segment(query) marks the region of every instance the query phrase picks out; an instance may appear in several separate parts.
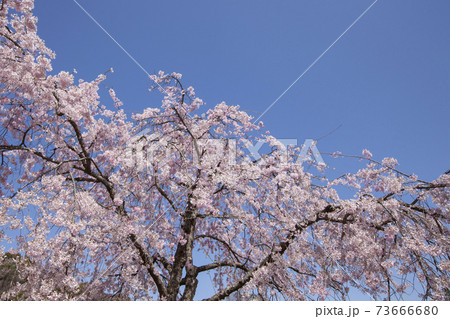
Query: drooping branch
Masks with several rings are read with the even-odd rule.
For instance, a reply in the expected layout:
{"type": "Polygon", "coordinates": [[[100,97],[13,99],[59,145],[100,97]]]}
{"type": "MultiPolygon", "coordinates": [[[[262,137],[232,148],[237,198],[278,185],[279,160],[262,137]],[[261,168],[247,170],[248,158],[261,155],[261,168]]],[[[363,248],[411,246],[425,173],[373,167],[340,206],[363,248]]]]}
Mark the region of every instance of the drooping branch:
{"type": "Polygon", "coordinates": [[[257,271],[263,268],[272,264],[276,261],[276,257],[281,256],[285,253],[288,248],[301,233],[310,226],[316,223],[321,220],[318,213],[314,220],[310,220],[303,222],[297,223],[295,226],[295,230],[291,231],[286,237],[286,239],[274,248],[258,265],[247,271],[247,273],[241,279],[236,281],[232,284],[217,293],[211,297],[203,300],[212,301],[217,301],[222,300],[238,290],[251,281],[257,271]]]}
{"type": "Polygon", "coordinates": [[[216,236],[215,236],[208,234],[203,234],[201,235],[197,235],[195,238],[195,239],[208,238],[216,241],[220,243],[224,246],[225,246],[227,250],[231,253],[237,262],[241,262],[239,258],[240,258],[244,259],[245,257],[241,255],[234,251],[228,243],[222,239],[221,239],[216,236]]]}
{"type": "Polygon", "coordinates": [[[158,273],[154,266],[155,258],[151,257],[143,247],[139,244],[135,235],[131,234],[129,237],[134,246],[137,250],[140,256],[144,266],[155,283],[156,286],[161,299],[165,299],[168,295],[166,287],[161,277],[158,273]]]}

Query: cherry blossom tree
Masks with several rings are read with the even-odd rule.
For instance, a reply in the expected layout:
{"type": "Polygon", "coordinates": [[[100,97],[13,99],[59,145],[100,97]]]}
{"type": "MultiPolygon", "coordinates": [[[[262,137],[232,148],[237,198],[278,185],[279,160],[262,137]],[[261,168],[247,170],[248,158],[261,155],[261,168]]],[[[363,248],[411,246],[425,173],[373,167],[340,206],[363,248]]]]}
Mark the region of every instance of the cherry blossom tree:
{"type": "Polygon", "coordinates": [[[359,158],[366,163],[359,171],[330,180],[306,171],[301,164],[297,149],[287,149],[237,106],[222,103],[207,111],[192,87],[184,88],[179,74],[158,74],[151,78],[163,96],[162,105],[128,117],[113,90],[109,91],[113,107],[108,108],[100,103],[99,86],[105,74],[90,82],[76,81],[73,73],[52,71],[54,54],[37,35],[32,0],[2,0],[0,12],[0,153],[1,157],[0,176],[0,267],[13,269],[13,279],[7,279],[8,288],[0,292],[2,300],[193,300],[200,276],[207,271],[211,276],[215,291],[207,300],[277,300],[346,299],[350,289],[358,289],[376,299],[396,299],[414,288],[423,299],[440,300],[448,298],[449,270],[450,171],[429,182],[399,171],[393,158],[375,161],[366,149],[359,158]],[[246,147],[259,141],[271,146],[271,151],[257,159],[247,156],[246,147]],[[355,196],[350,199],[342,198],[343,187],[355,196]]]}

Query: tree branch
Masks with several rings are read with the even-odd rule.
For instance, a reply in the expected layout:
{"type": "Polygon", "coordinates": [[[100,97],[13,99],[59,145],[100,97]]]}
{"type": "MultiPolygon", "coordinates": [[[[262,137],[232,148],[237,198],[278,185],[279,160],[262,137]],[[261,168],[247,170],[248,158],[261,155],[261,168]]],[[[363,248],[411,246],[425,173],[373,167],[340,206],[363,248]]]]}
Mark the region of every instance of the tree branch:
{"type": "Polygon", "coordinates": [[[248,270],[248,268],[243,264],[239,262],[220,261],[218,262],[217,262],[197,267],[197,273],[198,273],[214,269],[221,267],[231,267],[238,268],[247,272],[248,270]]]}
{"type": "Polygon", "coordinates": [[[211,297],[203,300],[212,301],[217,301],[222,300],[243,287],[245,285],[251,280],[256,272],[260,269],[274,263],[277,256],[282,256],[291,244],[298,236],[301,232],[310,226],[321,220],[318,212],[315,219],[303,222],[297,223],[294,230],[290,232],[287,236],[285,241],[281,242],[276,249],[272,249],[271,253],[264,258],[258,265],[247,272],[244,277],[230,285],[224,289],[220,291],[211,297]]]}
{"type": "Polygon", "coordinates": [[[167,297],[167,290],[165,285],[161,277],[156,270],[154,266],[154,258],[150,257],[143,247],[139,244],[135,235],[131,234],[129,237],[135,247],[138,251],[143,263],[154,282],[158,290],[158,292],[161,298],[164,299],[167,297]]]}

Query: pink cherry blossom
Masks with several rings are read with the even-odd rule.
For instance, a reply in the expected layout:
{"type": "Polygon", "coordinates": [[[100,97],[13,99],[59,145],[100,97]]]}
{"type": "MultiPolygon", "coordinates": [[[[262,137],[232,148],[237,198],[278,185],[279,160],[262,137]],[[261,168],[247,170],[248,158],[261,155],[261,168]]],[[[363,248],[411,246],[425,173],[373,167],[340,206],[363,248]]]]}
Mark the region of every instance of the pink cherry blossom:
{"type": "MultiPolygon", "coordinates": [[[[287,149],[268,132],[262,133],[263,124],[253,125],[251,117],[237,106],[221,103],[208,110],[192,87],[184,88],[179,73],[153,75],[154,87],[164,95],[161,104],[128,118],[115,91],[109,90],[111,108],[100,105],[99,86],[106,77],[102,74],[92,81],[76,80],[73,72],[50,73],[55,55],[37,34],[32,1],[3,0],[0,34],[0,127],[0,263],[14,264],[17,277],[0,296],[1,300],[193,300],[203,273],[210,272],[216,292],[206,300],[280,300],[347,299],[351,286],[377,299],[392,299],[417,288],[425,300],[448,300],[449,270],[450,173],[443,174],[433,181],[423,181],[418,176],[401,172],[395,159],[387,158],[378,163],[367,149],[358,157],[366,166],[333,180],[307,172],[298,163],[283,161],[287,149]],[[272,150],[254,162],[245,151],[247,146],[265,142],[272,150]],[[342,185],[354,195],[341,198],[342,185]],[[418,278],[420,285],[408,286],[412,277],[418,278]],[[232,163],[225,153],[234,150],[232,163]]],[[[346,157],[336,151],[335,156],[346,157]]]]}

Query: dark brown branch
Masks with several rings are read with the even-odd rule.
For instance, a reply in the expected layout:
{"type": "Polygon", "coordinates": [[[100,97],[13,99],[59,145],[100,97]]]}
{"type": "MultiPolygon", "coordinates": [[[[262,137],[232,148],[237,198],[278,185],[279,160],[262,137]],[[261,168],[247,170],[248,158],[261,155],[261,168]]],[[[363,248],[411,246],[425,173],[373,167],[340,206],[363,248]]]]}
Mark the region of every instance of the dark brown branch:
{"type": "Polygon", "coordinates": [[[423,186],[420,185],[414,188],[422,190],[426,189],[443,188],[450,187],[450,184],[433,184],[429,185],[423,186]]]}
{"type": "Polygon", "coordinates": [[[165,198],[170,205],[176,214],[177,212],[178,214],[178,209],[176,207],[174,203],[169,197],[165,191],[159,186],[155,177],[155,182],[154,184],[159,193],[165,198]]]}
{"type": "Polygon", "coordinates": [[[22,146],[10,145],[0,145],[0,151],[12,151],[17,150],[22,151],[26,151],[30,152],[35,155],[45,160],[54,164],[59,164],[61,163],[51,158],[46,156],[40,152],[27,147],[22,146]]]}
{"type": "Polygon", "coordinates": [[[196,222],[194,206],[191,203],[191,196],[188,196],[188,204],[185,213],[184,212],[181,228],[184,234],[184,241],[180,241],[177,246],[172,267],[172,271],[170,277],[167,287],[167,299],[173,301],[177,299],[184,267],[186,271],[186,284],[185,291],[182,298],[184,300],[192,299],[197,285],[196,272],[192,257],[194,238],[196,222]]]}
{"type": "Polygon", "coordinates": [[[83,182],[98,183],[99,181],[95,179],[91,178],[83,177],[77,177],[69,178],[69,177],[65,179],[68,181],[72,181],[83,182]]]}
{"type": "Polygon", "coordinates": [[[185,126],[186,130],[191,137],[193,141],[194,147],[199,161],[200,161],[201,155],[200,151],[198,147],[197,140],[196,138],[191,131],[186,123],[183,118],[175,107],[173,109],[175,112],[177,116],[183,125],[185,126]]]}
{"type": "Polygon", "coordinates": [[[162,299],[166,298],[167,294],[167,290],[165,285],[161,277],[156,270],[154,266],[154,260],[138,242],[136,236],[132,234],[128,236],[132,242],[134,246],[138,251],[142,261],[148,272],[151,277],[155,283],[159,294],[162,299]]]}
{"type": "Polygon", "coordinates": [[[274,263],[277,256],[282,256],[291,244],[297,238],[300,233],[310,226],[321,220],[318,212],[315,219],[302,222],[296,224],[295,229],[288,234],[285,241],[282,242],[273,249],[271,253],[264,258],[259,264],[247,272],[244,277],[225,288],[206,300],[211,301],[217,301],[222,300],[243,287],[245,285],[252,279],[256,271],[262,268],[274,263]]]}
{"type": "Polygon", "coordinates": [[[158,262],[160,262],[166,270],[170,273],[172,270],[172,266],[170,262],[165,258],[157,253],[157,254],[154,255],[154,259],[158,262]]]}
{"type": "Polygon", "coordinates": [[[246,271],[248,271],[248,268],[243,264],[239,262],[220,261],[218,262],[217,262],[197,267],[197,273],[203,272],[222,267],[231,267],[240,269],[246,271]]]}
{"type": "Polygon", "coordinates": [[[23,51],[21,52],[25,55],[26,54],[26,50],[21,47],[19,43],[7,35],[3,33],[0,33],[0,35],[4,37],[14,44],[17,47],[23,51]]]}
{"type": "Polygon", "coordinates": [[[240,259],[238,258],[244,258],[244,257],[235,252],[227,242],[219,238],[212,235],[197,235],[195,238],[195,239],[206,238],[212,239],[219,242],[223,244],[233,256],[236,260],[236,261],[240,262],[240,259]]]}

